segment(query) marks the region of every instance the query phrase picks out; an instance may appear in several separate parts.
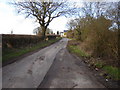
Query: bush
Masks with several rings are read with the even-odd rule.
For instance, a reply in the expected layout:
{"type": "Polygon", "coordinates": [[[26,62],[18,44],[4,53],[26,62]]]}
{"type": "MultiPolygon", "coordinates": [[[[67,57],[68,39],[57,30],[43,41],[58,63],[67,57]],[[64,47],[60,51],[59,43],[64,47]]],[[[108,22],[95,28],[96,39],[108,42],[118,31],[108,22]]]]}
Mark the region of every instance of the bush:
{"type": "MultiPolygon", "coordinates": [[[[80,40],[81,42],[80,48],[82,45],[82,49],[86,51],[91,52],[91,56],[96,57],[102,58],[104,61],[106,58],[106,63],[108,59],[109,64],[110,63],[114,62],[115,66],[117,66],[117,63],[119,59],[118,58],[119,54],[118,56],[118,48],[120,45],[119,43],[118,45],[118,31],[120,31],[114,28],[110,30],[109,28],[110,28],[112,24],[112,20],[107,19],[103,16],[102,16],[98,18],[93,18],[89,16],[88,16],[84,18],[80,18],[78,24],[77,22],[76,27],[73,31],[72,29],[72,33],[74,36],[73,38],[77,39],[75,40],[80,40]],[[81,34],[76,34],[76,33],[80,33],[81,34]],[[109,59],[112,59],[110,62],[109,59]]],[[[69,32],[71,36],[71,32],[69,30],[68,34],[69,36],[69,32]]]]}
{"type": "Polygon", "coordinates": [[[81,31],[81,35],[76,36],[81,38],[81,42],[82,41],[88,45],[84,48],[90,48],[92,51],[94,56],[101,57],[107,57],[115,59],[118,59],[118,30],[113,30],[115,31],[109,30],[110,25],[111,27],[112,21],[105,18],[105,17],[102,16],[96,19],[89,17],[87,17],[80,20],[84,20],[82,21],[80,21],[81,28],[80,26],[79,31],[81,31]],[[87,23],[84,23],[85,22],[87,23]]]}

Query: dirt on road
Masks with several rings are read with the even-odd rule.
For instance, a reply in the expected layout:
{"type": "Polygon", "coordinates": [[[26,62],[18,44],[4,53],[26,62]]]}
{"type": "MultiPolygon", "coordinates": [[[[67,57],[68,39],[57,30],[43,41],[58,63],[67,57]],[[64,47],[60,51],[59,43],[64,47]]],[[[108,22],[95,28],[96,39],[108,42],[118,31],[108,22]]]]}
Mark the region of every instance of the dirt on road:
{"type": "Polygon", "coordinates": [[[50,69],[46,75],[44,79],[38,88],[105,88],[105,86],[98,82],[94,75],[93,74],[82,60],[70,54],[66,49],[65,47],[64,49],[60,50],[58,54],[57,54],[55,59],[50,69]]]}

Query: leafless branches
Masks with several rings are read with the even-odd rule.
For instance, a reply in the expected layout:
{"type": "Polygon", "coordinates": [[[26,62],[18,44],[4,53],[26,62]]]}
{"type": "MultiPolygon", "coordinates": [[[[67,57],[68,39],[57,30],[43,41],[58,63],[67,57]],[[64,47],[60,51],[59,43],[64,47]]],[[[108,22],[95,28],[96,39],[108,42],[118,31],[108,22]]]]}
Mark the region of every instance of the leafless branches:
{"type": "Polygon", "coordinates": [[[15,2],[13,3],[15,6],[18,12],[18,13],[25,14],[26,16],[26,18],[30,16],[35,17],[39,22],[39,23],[43,30],[42,29],[43,33],[43,36],[45,36],[45,34],[46,30],[50,23],[53,19],[64,15],[71,14],[73,13],[75,8],[70,8],[66,2],[67,1],[62,2],[64,1],[60,2],[61,1],[57,2],[47,2],[43,0],[41,1],[42,0],[38,0],[35,2],[31,0],[27,0],[26,2],[26,0],[23,2],[15,2]]]}

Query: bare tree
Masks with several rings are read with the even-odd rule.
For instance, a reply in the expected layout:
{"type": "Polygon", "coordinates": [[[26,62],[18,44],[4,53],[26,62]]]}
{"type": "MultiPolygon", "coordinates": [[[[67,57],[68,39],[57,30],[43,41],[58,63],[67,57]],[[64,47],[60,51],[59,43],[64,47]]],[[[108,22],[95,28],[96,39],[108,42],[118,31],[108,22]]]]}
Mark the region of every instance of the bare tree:
{"type": "MultiPolygon", "coordinates": [[[[40,27],[38,27],[33,30],[33,34],[41,36],[42,32],[42,28],[40,27]]],[[[53,29],[47,28],[46,30],[46,34],[51,34],[52,30],[53,29]]]]}
{"type": "Polygon", "coordinates": [[[39,34],[40,36],[41,31],[42,33],[41,27],[38,27],[33,30],[33,34],[38,35],[39,34]]]}
{"type": "Polygon", "coordinates": [[[17,9],[18,13],[21,13],[26,15],[26,17],[33,16],[31,17],[35,17],[40,25],[40,26],[42,29],[42,37],[45,38],[45,36],[46,30],[50,23],[53,19],[64,15],[69,15],[73,13],[75,9],[76,8],[74,8],[69,5],[68,4],[66,1],[62,1],[56,0],[59,2],[52,1],[54,2],[51,2],[43,0],[36,0],[38,1],[30,0],[25,0],[21,2],[14,2],[13,5],[15,5],[17,9]]]}
{"type": "Polygon", "coordinates": [[[84,7],[82,7],[82,11],[85,15],[86,16],[93,16],[94,12],[93,11],[93,7],[92,9],[94,2],[83,2],[84,7]]]}

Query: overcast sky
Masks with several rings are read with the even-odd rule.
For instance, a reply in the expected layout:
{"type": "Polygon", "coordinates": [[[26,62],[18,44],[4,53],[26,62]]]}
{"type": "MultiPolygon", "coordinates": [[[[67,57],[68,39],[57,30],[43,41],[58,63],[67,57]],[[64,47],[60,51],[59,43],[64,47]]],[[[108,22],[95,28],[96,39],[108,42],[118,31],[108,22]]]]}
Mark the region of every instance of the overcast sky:
{"type": "MultiPolygon", "coordinates": [[[[8,4],[8,1],[11,1],[9,0],[0,0],[0,34],[10,34],[12,30],[13,32],[13,34],[33,34],[33,29],[34,29],[39,26],[39,24],[35,22],[36,21],[32,18],[26,18],[25,20],[25,15],[21,15],[17,13],[16,12],[14,7],[8,4]]],[[[60,17],[56,18],[50,23],[49,28],[53,30],[53,32],[57,33],[55,32],[59,31],[62,32],[62,31],[67,29],[66,24],[68,20],[68,18],[64,17],[60,17]]]]}
{"type": "MultiPolygon", "coordinates": [[[[11,1],[9,0],[0,0],[0,34],[10,34],[12,30],[13,32],[13,34],[33,34],[33,29],[39,26],[39,24],[35,22],[35,20],[31,18],[27,18],[26,20],[24,15],[20,15],[15,12],[15,8],[7,3],[9,2],[7,1],[11,1]]],[[[66,25],[67,21],[71,18],[62,17],[60,17],[55,19],[50,23],[49,28],[53,30],[53,32],[62,31],[67,29],[66,25]]],[[[78,4],[78,6],[83,6],[80,4],[78,4]]],[[[76,2],[81,0],[75,0],[76,2]]],[[[114,1],[120,1],[118,0],[113,0],[114,1]]],[[[97,0],[93,0],[91,1],[95,1],[97,0]]],[[[107,0],[107,1],[111,1],[111,0],[107,0]]],[[[69,0],[72,1],[74,0],[69,0]]],[[[86,0],[89,1],[91,0],[86,0]]]]}

